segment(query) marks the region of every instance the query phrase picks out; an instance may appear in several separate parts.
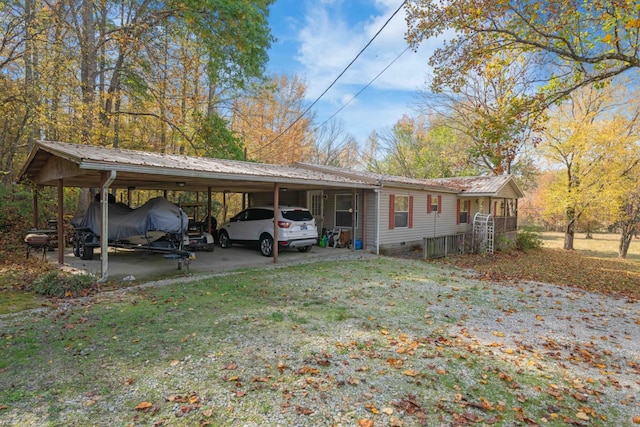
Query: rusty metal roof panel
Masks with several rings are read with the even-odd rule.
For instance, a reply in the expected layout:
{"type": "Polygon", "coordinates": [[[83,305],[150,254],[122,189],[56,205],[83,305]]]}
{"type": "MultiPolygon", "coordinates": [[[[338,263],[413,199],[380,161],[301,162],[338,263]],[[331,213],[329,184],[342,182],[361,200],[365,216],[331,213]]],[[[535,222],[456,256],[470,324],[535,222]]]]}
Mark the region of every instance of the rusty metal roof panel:
{"type": "Polygon", "coordinates": [[[370,182],[385,186],[413,187],[427,190],[451,193],[457,193],[462,190],[447,186],[438,182],[431,182],[430,180],[383,174],[369,171],[355,170],[322,165],[316,165],[305,163],[296,163],[296,165],[313,170],[323,171],[334,174],[340,174],[354,178],[365,179],[370,182]]]}
{"type": "Polygon", "coordinates": [[[320,170],[352,177],[357,177],[377,182],[382,185],[393,185],[417,187],[427,190],[436,191],[461,193],[462,196],[497,196],[505,186],[512,185],[515,193],[520,197],[524,197],[524,195],[515,182],[511,175],[489,176],[456,177],[450,178],[423,179],[389,175],[367,171],[355,170],[349,170],[330,166],[307,164],[309,163],[297,163],[302,167],[312,170],[320,170]]]}
{"type": "MultiPolygon", "coordinates": [[[[152,169],[163,170],[163,175],[199,177],[216,176],[224,175],[238,179],[266,179],[302,182],[313,181],[317,182],[349,184],[358,187],[365,188],[373,186],[366,180],[309,170],[296,167],[220,159],[197,157],[122,149],[117,149],[86,145],[82,145],[48,141],[39,141],[36,148],[73,162],[78,163],[81,169],[96,170],[118,170],[139,171],[152,169]]],[[[29,175],[29,164],[22,173],[29,175]]]]}
{"type": "Polygon", "coordinates": [[[440,184],[461,190],[468,196],[493,196],[497,195],[508,185],[513,186],[514,190],[519,197],[523,197],[524,195],[511,175],[499,175],[497,176],[483,176],[461,177],[445,178],[433,179],[427,180],[436,184],[440,184]]]}

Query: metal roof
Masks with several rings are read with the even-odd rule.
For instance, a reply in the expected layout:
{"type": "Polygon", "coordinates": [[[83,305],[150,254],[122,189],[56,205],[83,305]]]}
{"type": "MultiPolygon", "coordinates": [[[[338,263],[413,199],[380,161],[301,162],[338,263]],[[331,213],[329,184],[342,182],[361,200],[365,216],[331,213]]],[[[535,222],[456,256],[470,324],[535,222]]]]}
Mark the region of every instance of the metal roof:
{"type": "Polygon", "coordinates": [[[247,192],[272,191],[274,182],[291,189],[314,188],[373,188],[377,186],[368,180],[348,177],[295,167],[249,162],[177,155],[49,141],[39,141],[32,151],[20,174],[20,180],[30,179],[37,184],[54,187],[62,178],[66,187],[99,187],[104,172],[116,171],[116,179],[111,186],[117,188],[159,189],[174,190],[203,191],[210,187],[214,191],[247,192]]]}
{"type": "Polygon", "coordinates": [[[500,175],[496,176],[483,176],[461,177],[430,179],[426,181],[436,184],[441,184],[453,188],[459,188],[463,193],[461,196],[475,197],[488,196],[498,196],[507,186],[511,186],[511,188],[519,198],[524,197],[524,194],[515,181],[512,175],[500,175]]]}
{"type": "Polygon", "coordinates": [[[405,177],[382,174],[366,171],[341,169],[336,167],[309,164],[307,163],[297,163],[295,164],[312,170],[319,171],[346,176],[353,178],[365,179],[383,186],[395,186],[417,188],[433,191],[454,193],[458,193],[464,197],[480,197],[484,196],[495,197],[507,186],[512,186],[512,189],[519,198],[524,197],[524,193],[520,189],[511,175],[487,176],[459,177],[448,178],[428,179],[411,178],[405,177]]]}
{"type": "Polygon", "coordinates": [[[295,163],[290,166],[169,154],[49,141],[39,141],[31,152],[20,174],[20,180],[29,180],[43,186],[56,186],[59,179],[63,179],[64,185],[68,187],[99,187],[105,172],[116,171],[116,178],[111,187],[122,188],[205,191],[209,188],[216,192],[257,192],[272,191],[275,183],[292,190],[301,189],[359,188],[364,189],[378,188],[382,186],[394,186],[440,192],[457,193],[464,197],[496,196],[508,186],[520,197],[525,197],[511,175],[426,179],[419,179],[305,163],[295,163]]]}

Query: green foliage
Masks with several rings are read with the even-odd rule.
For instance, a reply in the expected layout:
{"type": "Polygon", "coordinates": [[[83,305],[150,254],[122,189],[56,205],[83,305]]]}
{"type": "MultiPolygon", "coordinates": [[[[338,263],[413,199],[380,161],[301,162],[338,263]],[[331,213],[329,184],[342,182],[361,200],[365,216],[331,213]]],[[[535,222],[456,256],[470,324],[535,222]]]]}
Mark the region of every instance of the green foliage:
{"type": "Polygon", "coordinates": [[[203,152],[205,156],[215,158],[242,160],[244,156],[242,143],[235,133],[229,129],[227,122],[217,114],[206,116],[195,114],[195,119],[200,125],[200,130],[195,137],[195,144],[198,149],[203,152]]]}
{"type": "Polygon", "coordinates": [[[516,248],[525,252],[529,250],[541,248],[543,242],[541,238],[541,230],[539,227],[531,226],[522,229],[517,232],[516,244],[516,248]]]}
{"type": "Polygon", "coordinates": [[[253,0],[249,1],[223,0],[190,0],[179,2],[179,6],[187,6],[182,11],[181,18],[189,29],[194,32],[199,42],[207,51],[209,59],[208,64],[208,72],[211,80],[226,87],[244,87],[249,78],[261,76],[268,58],[267,51],[274,40],[268,23],[269,7],[275,0],[253,0]]]}
{"type": "Polygon", "coordinates": [[[71,274],[56,270],[46,273],[35,280],[32,285],[33,291],[37,294],[49,297],[56,297],[61,298],[67,296],[77,296],[91,289],[95,283],[95,276],[88,274],[71,274]]]}
{"type": "Polygon", "coordinates": [[[501,252],[507,253],[511,252],[515,247],[516,249],[516,242],[515,242],[508,236],[504,234],[500,234],[496,242],[496,249],[501,252]]]}

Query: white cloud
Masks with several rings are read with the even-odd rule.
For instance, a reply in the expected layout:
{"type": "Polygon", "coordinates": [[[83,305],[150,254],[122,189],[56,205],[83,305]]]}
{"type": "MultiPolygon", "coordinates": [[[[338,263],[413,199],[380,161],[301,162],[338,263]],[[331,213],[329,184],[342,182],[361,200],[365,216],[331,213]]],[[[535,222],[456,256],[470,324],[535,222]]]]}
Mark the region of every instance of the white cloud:
{"type": "MultiPolygon", "coordinates": [[[[274,28],[278,30],[279,43],[273,57],[272,69],[287,73],[295,73],[307,83],[307,98],[310,103],[321,95],[383,26],[403,0],[279,0],[278,20],[274,28]]],[[[335,118],[344,121],[347,131],[353,133],[362,144],[373,130],[381,130],[392,127],[405,113],[411,113],[412,96],[424,87],[427,74],[431,72],[426,62],[434,48],[440,45],[439,41],[428,41],[416,52],[408,50],[395,60],[408,46],[404,38],[406,30],[405,13],[402,9],[396,15],[362,54],[314,107],[318,124],[329,118],[344,106],[335,118]],[[355,99],[349,102],[354,96],[370,83],[369,87],[355,99]],[[371,80],[388,66],[387,70],[371,84],[371,80]]]]}
{"type": "MultiPolygon", "coordinates": [[[[304,25],[299,32],[299,48],[296,58],[302,66],[301,72],[308,76],[310,97],[318,96],[347,66],[380,29],[399,5],[398,0],[377,0],[368,16],[354,18],[346,15],[344,2],[313,3],[308,6],[304,25]]],[[[408,46],[404,38],[406,27],[404,11],[400,10],[373,42],[343,76],[327,96],[336,101],[342,98],[341,87],[352,91],[367,84],[379,73],[396,59],[408,46]]],[[[372,88],[403,90],[413,91],[423,86],[428,69],[427,60],[430,53],[425,49],[420,49],[418,53],[408,50],[385,72],[372,84],[372,88]]]]}

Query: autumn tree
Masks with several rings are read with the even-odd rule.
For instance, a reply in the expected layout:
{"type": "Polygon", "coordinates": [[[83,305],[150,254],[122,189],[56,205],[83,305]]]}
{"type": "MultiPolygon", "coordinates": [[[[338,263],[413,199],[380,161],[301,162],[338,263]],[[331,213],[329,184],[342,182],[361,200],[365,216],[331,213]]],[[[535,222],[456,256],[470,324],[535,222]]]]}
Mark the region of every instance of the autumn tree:
{"type": "Polygon", "coordinates": [[[539,128],[543,117],[536,112],[529,97],[532,86],[526,82],[531,65],[525,57],[521,56],[517,58],[500,58],[469,71],[464,84],[455,87],[441,86],[436,93],[426,90],[422,91],[416,104],[419,112],[437,117],[442,125],[451,128],[453,133],[464,138],[469,143],[465,149],[472,163],[494,175],[511,174],[514,167],[521,158],[527,159],[521,154],[537,142],[534,134],[539,128]]]}
{"type": "Polygon", "coordinates": [[[233,106],[233,114],[231,120],[231,128],[242,140],[247,150],[248,159],[267,163],[280,164],[287,164],[297,161],[307,161],[311,158],[313,147],[313,138],[311,126],[313,115],[307,114],[301,117],[304,110],[304,102],[307,86],[296,74],[291,77],[284,75],[274,76],[266,83],[258,82],[243,96],[236,99],[233,106]]]}
{"type": "Polygon", "coordinates": [[[510,1],[454,0],[443,2],[427,0],[410,0],[407,4],[408,42],[415,47],[425,40],[438,37],[446,39],[442,47],[436,50],[429,61],[435,72],[434,86],[456,88],[464,86],[467,77],[484,64],[507,58],[517,58],[524,54],[539,65],[529,78],[539,84],[538,93],[540,97],[533,95],[531,99],[539,103],[536,109],[544,109],[581,87],[606,81],[629,70],[640,66],[640,6],[634,1],[600,0],[552,0],[510,1]]]}
{"type": "MultiPolygon", "coordinates": [[[[262,76],[272,38],[268,24],[269,7],[273,0],[221,1],[195,0],[175,3],[156,3],[140,0],[125,2],[86,0],[75,2],[44,2],[40,0],[28,0],[24,2],[0,2],[0,74],[4,91],[0,95],[2,106],[11,115],[0,118],[0,129],[10,129],[3,141],[11,141],[6,153],[17,153],[4,158],[24,157],[35,139],[40,138],[188,154],[230,156],[237,157],[242,151],[227,122],[230,102],[243,89],[248,81],[262,76]]],[[[12,163],[3,167],[14,170],[12,163]]]]}
{"type": "MultiPolygon", "coordinates": [[[[640,230],[640,167],[637,166],[620,180],[619,184],[613,190],[613,195],[610,203],[611,207],[611,215],[620,234],[618,249],[618,257],[623,259],[626,258],[633,237],[637,235],[640,230]]],[[[636,149],[640,149],[639,145],[636,149]]]]}
{"type": "Polygon", "coordinates": [[[370,135],[365,152],[365,161],[367,169],[376,172],[418,178],[430,178],[447,177],[474,174],[480,172],[470,162],[465,148],[467,144],[463,135],[458,134],[450,127],[443,125],[439,118],[422,116],[412,117],[404,115],[391,129],[379,131],[370,135]]]}
{"type": "Polygon", "coordinates": [[[544,132],[543,155],[552,167],[558,168],[563,172],[554,183],[547,197],[547,203],[552,206],[561,207],[564,213],[565,227],[564,249],[573,249],[573,241],[577,223],[590,209],[612,200],[622,180],[637,167],[640,151],[638,144],[638,130],[636,126],[640,105],[636,102],[630,102],[631,110],[622,104],[618,103],[618,99],[628,99],[627,86],[617,85],[602,90],[587,88],[574,92],[569,100],[552,110],[550,120],[544,132]]]}
{"type": "Polygon", "coordinates": [[[354,136],[346,131],[344,127],[344,122],[336,119],[332,119],[313,129],[313,143],[310,162],[315,164],[347,168],[351,168],[357,165],[359,160],[358,144],[354,136]]]}

